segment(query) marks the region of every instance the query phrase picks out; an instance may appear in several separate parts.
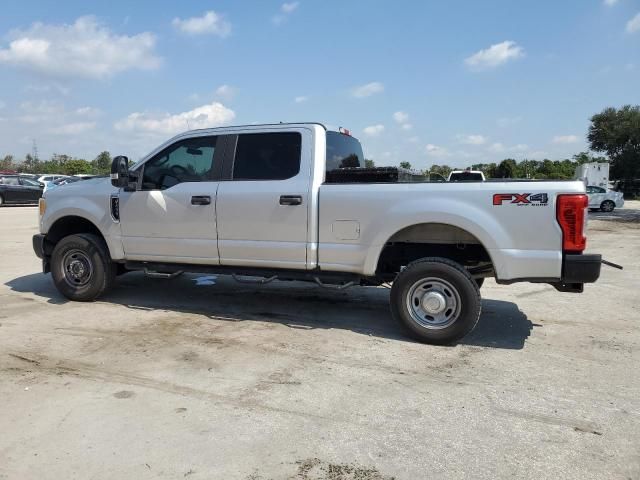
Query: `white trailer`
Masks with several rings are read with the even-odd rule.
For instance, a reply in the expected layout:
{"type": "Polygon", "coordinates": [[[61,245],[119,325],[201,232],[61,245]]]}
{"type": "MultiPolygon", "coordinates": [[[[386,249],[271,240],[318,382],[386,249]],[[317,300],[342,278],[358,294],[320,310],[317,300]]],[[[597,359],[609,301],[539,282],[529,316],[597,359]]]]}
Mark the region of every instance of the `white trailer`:
{"type": "Polygon", "coordinates": [[[577,166],[575,172],[575,179],[582,180],[585,182],[586,186],[597,186],[606,189],[609,187],[609,163],[603,163],[593,162],[591,163],[587,163],[577,166]]]}

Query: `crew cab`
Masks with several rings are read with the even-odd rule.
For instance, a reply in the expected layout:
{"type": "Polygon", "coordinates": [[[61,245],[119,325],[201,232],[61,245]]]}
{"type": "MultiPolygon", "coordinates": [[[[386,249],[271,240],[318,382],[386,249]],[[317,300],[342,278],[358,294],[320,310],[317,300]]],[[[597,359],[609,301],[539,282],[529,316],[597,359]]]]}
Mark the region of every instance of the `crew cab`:
{"type": "Polygon", "coordinates": [[[378,181],[358,174],[333,183],[326,182],[328,172],[356,172],[365,165],[360,143],[345,130],[329,131],[319,122],[228,127],[189,131],[172,138],[130,167],[127,157],[114,158],[111,179],[94,179],[47,191],[39,206],[40,233],[33,237],[33,247],[60,292],[71,300],[92,301],[106,292],[114,283],[117,275],[134,270],[170,277],[185,272],[229,274],[242,281],[303,280],[329,288],[390,285],[391,314],[418,340],[438,344],[453,342],[473,330],[481,310],[480,288],[485,277],[493,277],[500,284],[519,282],[549,283],[563,292],[582,292],[584,283],[595,282],[600,274],[601,255],[584,253],[587,197],[581,181],[469,182],[421,182],[378,181]]]}

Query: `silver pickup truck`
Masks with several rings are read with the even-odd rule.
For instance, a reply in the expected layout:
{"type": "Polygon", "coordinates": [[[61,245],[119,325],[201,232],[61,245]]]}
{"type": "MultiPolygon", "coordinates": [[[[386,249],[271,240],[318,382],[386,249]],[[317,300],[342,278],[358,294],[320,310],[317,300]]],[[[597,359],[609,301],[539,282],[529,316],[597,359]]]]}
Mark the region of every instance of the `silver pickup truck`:
{"type": "Polygon", "coordinates": [[[585,231],[587,204],[584,184],[578,181],[470,182],[440,183],[391,181],[362,175],[364,160],[360,143],[346,131],[329,131],[318,122],[230,127],[190,131],[176,136],[130,167],[126,157],[115,157],[110,179],[93,179],[47,191],[39,203],[40,234],[33,236],[33,248],[61,293],[74,301],[92,301],[112,287],[117,275],[136,270],[167,277],[182,272],[228,273],[239,279],[311,281],[328,288],[391,284],[391,314],[418,340],[433,343],[450,343],[473,330],[481,311],[480,288],[485,277],[494,277],[498,283],[529,282],[548,283],[565,292],[582,292],[584,283],[595,282],[600,274],[601,255],[583,254],[586,244],[585,231]]]}

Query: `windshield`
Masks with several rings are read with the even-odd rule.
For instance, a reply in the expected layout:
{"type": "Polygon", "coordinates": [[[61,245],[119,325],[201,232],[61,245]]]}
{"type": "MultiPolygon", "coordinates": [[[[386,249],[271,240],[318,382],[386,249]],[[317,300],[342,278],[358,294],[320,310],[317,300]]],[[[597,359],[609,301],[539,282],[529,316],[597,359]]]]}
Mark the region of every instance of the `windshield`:
{"type": "Polygon", "coordinates": [[[364,158],[361,145],[359,141],[353,137],[333,131],[327,131],[326,136],[326,170],[329,171],[342,168],[351,168],[364,166],[364,158]]]}

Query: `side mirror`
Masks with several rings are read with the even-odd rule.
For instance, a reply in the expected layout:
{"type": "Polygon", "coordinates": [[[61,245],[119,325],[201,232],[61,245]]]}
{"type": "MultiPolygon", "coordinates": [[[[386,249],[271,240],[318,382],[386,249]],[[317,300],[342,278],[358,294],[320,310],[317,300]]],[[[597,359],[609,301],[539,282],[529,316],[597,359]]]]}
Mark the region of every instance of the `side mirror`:
{"type": "Polygon", "coordinates": [[[111,183],[114,187],[123,188],[128,187],[129,183],[129,168],[128,170],[129,162],[127,156],[117,156],[112,160],[111,171],[111,183]]]}

